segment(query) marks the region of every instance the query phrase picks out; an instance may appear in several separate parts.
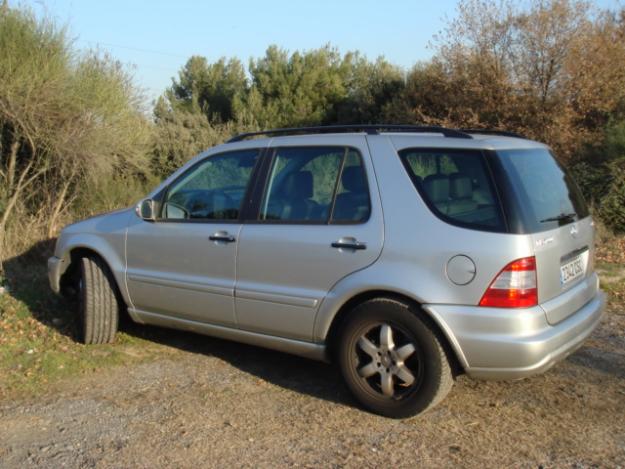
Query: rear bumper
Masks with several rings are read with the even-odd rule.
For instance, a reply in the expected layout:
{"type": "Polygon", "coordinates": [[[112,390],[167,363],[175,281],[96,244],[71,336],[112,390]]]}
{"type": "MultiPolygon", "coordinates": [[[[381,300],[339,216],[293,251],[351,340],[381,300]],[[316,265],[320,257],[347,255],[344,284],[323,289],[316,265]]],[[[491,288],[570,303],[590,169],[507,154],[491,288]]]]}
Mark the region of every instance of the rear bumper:
{"type": "Polygon", "coordinates": [[[605,294],[598,289],[593,298],[568,317],[555,325],[551,325],[547,322],[544,310],[539,306],[526,309],[506,309],[444,305],[426,305],[425,309],[438,321],[452,344],[467,374],[473,378],[499,380],[519,379],[543,372],[576,350],[600,322],[605,306],[605,294]]]}

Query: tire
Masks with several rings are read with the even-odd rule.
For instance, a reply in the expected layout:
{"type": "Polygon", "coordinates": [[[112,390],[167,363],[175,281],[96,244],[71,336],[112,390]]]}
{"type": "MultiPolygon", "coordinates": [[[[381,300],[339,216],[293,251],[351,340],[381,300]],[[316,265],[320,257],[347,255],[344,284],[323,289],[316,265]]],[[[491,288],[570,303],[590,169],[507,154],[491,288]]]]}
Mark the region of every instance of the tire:
{"type": "Polygon", "coordinates": [[[100,257],[83,257],[81,261],[81,273],[79,287],[79,312],[80,324],[79,339],[86,344],[103,344],[113,342],[118,326],[120,305],[115,290],[115,281],[108,267],[100,257]]]}
{"type": "Polygon", "coordinates": [[[441,338],[421,312],[402,302],[386,298],[377,298],[362,303],[352,310],[341,330],[337,349],[340,368],[346,385],[357,400],[367,409],[375,413],[392,418],[405,418],[424,412],[437,404],[448,394],[453,384],[453,375],[441,338]]]}

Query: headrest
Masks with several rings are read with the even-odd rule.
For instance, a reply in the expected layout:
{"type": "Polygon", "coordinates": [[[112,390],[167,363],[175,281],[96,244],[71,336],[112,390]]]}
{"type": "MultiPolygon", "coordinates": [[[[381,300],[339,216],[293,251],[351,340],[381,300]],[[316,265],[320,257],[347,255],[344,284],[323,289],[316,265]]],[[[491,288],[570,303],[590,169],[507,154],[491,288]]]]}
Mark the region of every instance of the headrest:
{"type": "Polygon", "coordinates": [[[366,190],[365,176],[363,170],[361,166],[352,166],[348,167],[344,167],[341,178],[342,184],[345,189],[350,192],[365,192],[366,190]]]}
{"type": "Polygon", "coordinates": [[[450,176],[450,193],[452,198],[458,199],[471,198],[473,194],[472,185],[471,179],[458,173],[455,173],[450,176]]]}
{"type": "Polygon", "coordinates": [[[313,177],[311,171],[300,171],[298,172],[289,173],[286,177],[282,185],[282,193],[285,197],[292,198],[307,199],[313,197],[313,177]]]}
{"type": "Polygon", "coordinates": [[[442,175],[429,175],[423,180],[424,189],[430,198],[431,202],[435,203],[447,201],[449,199],[450,189],[449,177],[442,175]]]}

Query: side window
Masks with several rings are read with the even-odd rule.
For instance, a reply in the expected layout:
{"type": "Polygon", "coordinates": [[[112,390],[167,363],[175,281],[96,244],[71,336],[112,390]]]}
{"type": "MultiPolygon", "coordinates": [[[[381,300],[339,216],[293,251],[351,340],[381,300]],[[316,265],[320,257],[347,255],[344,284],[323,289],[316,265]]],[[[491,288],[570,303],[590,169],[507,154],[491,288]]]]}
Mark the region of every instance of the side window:
{"type": "Polygon", "coordinates": [[[173,220],[185,219],[206,220],[238,220],[246,190],[259,154],[258,150],[242,150],[215,155],[208,158],[189,170],[173,183],[168,190],[163,205],[162,218],[173,220]]]}
{"type": "Polygon", "coordinates": [[[464,226],[500,231],[505,231],[503,219],[489,171],[482,153],[474,150],[454,150],[438,149],[434,150],[418,149],[409,149],[398,152],[418,191],[435,214],[446,221],[464,226]]]}
{"type": "Polygon", "coordinates": [[[370,202],[368,186],[366,176],[360,155],[351,149],[347,154],[338,187],[334,208],[332,215],[332,222],[336,223],[347,222],[364,222],[369,218],[370,210],[370,202]]]}
{"type": "Polygon", "coordinates": [[[332,215],[332,222],[359,222],[369,217],[369,198],[364,172],[359,154],[353,150],[342,147],[286,147],[276,149],[274,154],[267,185],[260,212],[260,220],[327,224],[332,215]],[[358,201],[356,194],[361,194],[358,201]]]}

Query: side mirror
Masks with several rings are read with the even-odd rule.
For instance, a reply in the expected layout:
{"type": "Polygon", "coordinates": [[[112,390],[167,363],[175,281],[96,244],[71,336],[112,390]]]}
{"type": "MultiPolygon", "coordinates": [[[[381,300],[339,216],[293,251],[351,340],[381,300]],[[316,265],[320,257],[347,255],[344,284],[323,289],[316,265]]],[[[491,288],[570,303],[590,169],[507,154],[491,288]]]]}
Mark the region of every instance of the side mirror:
{"type": "Polygon", "coordinates": [[[137,215],[144,220],[149,221],[156,221],[156,213],[155,204],[154,200],[150,199],[144,199],[137,205],[135,210],[137,215]]]}

